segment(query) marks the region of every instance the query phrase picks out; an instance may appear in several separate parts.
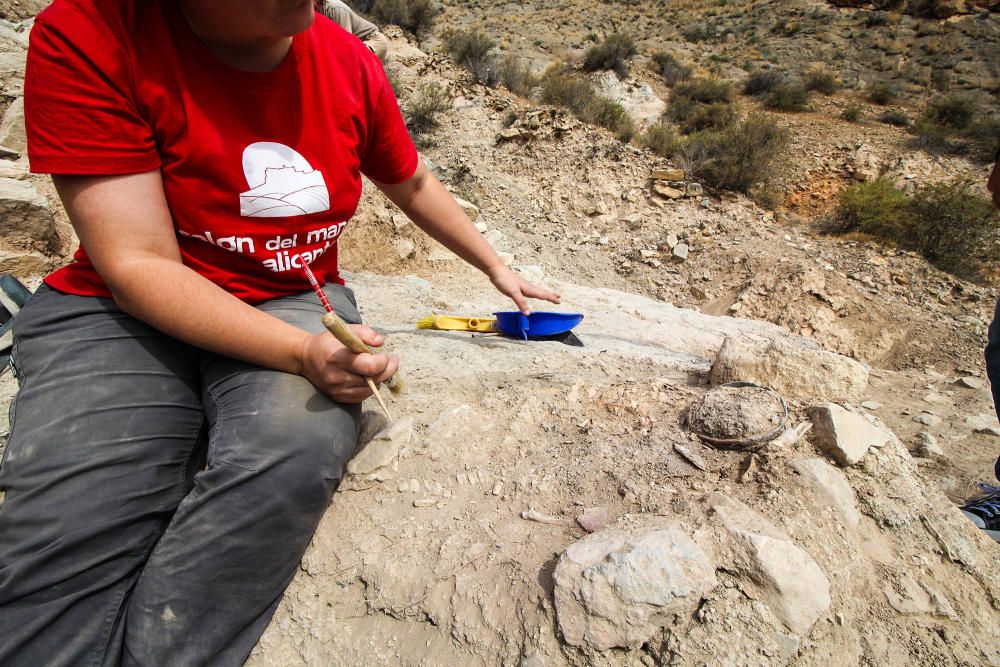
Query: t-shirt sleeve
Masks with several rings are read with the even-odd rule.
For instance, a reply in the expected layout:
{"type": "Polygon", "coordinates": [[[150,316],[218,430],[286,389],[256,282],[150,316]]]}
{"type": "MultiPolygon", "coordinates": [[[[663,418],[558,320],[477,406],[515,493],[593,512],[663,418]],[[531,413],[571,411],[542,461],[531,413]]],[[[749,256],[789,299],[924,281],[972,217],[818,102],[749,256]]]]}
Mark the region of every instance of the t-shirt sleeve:
{"type": "Polygon", "coordinates": [[[128,54],[108,26],[91,17],[79,16],[53,7],[36,22],[30,37],[25,79],[25,115],[29,160],[32,170],[37,173],[100,175],[139,173],[157,168],[161,163],[152,129],[136,108],[128,54]]]}
{"type": "Polygon", "coordinates": [[[419,157],[402,117],[393,91],[380,65],[376,63],[380,80],[379,90],[370,124],[367,149],[361,163],[361,171],[370,178],[378,182],[391,185],[400,183],[410,178],[416,171],[419,157]]]}

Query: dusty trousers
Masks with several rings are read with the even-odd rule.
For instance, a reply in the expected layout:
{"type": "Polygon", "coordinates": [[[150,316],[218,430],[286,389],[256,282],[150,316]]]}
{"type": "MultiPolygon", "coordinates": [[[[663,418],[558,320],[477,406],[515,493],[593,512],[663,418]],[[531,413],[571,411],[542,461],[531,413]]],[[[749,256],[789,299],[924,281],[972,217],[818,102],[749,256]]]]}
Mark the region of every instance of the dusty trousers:
{"type": "MultiPolygon", "coordinates": [[[[204,351],[175,340],[120,311],[111,300],[67,295],[43,286],[16,317],[14,360],[21,387],[12,410],[11,433],[0,470],[0,487],[6,494],[0,509],[0,666],[81,665],[242,665],[262,634],[293,575],[356,446],[360,406],[335,403],[304,379],[204,351]]],[[[267,301],[257,307],[313,333],[322,331],[322,306],[311,292],[267,301]]],[[[328,284],[332,305],[347,322],[361,322],[350,289],[328,284]]]]}

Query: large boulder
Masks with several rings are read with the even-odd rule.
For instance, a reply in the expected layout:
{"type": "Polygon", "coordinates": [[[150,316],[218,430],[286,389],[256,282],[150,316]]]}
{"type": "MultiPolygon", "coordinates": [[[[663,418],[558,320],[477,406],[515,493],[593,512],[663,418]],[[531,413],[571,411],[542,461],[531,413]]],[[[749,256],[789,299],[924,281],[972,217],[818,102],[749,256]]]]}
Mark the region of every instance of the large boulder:
{"type": "Polygon", "coordinates": [[[663,527],[637,532],[609,529],[591,535],[568,547],[559,560],[554,574],[556,611],[560,629],[565,640],[570,645],[603,651],[615,647],[637,647],[644,643],[674,613],[695,611],[702,597],[718,585],[713,567],[697,544],[675,523],[663,527]]]}
{"type": "Polygon", "coordinates": [[[861,363],[821,348],[808,345],[803,341],[777,337],[765,340],[746,337],[727,337],[719,351],[711,370],[710,379],[714,385],[734,381],[748,381],[769,387],[787,396],[799,398],[822,398],[828,400],[852,400],[861,397],[868,384],[868,371],[861,363]]]}

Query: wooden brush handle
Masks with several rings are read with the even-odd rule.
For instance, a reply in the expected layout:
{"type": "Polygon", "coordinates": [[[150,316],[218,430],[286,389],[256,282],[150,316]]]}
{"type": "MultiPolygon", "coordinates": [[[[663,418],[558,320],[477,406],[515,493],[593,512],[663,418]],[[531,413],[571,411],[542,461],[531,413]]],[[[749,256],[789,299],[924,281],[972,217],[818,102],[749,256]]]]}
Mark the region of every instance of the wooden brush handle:
{"type": "Polygon", "coordinates": [[[374,350],[357,337],[353,331],[335,312],[328,312],[323,316],[322,321],[326,329],[335,336],[336,339],[353,352],[357,354],[366,353],[374,353],[374,350]]]}

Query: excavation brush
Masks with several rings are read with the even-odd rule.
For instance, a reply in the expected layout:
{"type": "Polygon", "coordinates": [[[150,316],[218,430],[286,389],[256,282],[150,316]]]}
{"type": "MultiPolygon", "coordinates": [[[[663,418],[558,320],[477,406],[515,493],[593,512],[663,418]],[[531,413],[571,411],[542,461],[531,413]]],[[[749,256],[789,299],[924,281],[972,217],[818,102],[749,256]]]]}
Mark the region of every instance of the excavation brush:
{"type": "MultiPolygon", "coordinates": [[[[368,353],[375,354],[374,350],[357,337],[353,330],[335,312],[322,288],[319,284],[309,266],[304,261],[302,266],[303,272],[322,303],[327,312],[322,319],[324,327],[340,342],[351,351],[357,354],[368,353]]],[[[370,377],[365,376],[365,380],[388,419],[392,420],[393,418],[376,385],[370,377]]],[[[385,383],[393,393],[398,393],[401,389],[401,381],[395,376],[385,383]]]]}

